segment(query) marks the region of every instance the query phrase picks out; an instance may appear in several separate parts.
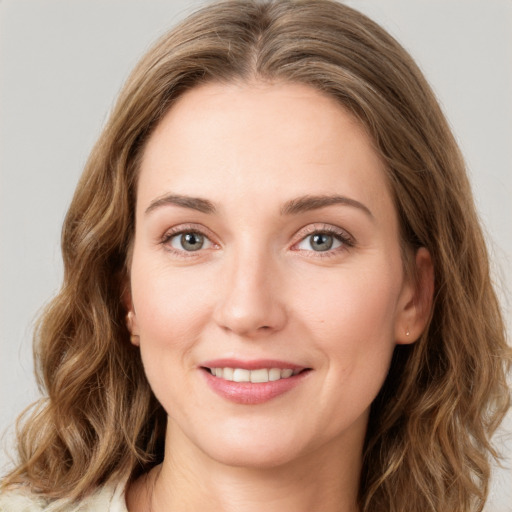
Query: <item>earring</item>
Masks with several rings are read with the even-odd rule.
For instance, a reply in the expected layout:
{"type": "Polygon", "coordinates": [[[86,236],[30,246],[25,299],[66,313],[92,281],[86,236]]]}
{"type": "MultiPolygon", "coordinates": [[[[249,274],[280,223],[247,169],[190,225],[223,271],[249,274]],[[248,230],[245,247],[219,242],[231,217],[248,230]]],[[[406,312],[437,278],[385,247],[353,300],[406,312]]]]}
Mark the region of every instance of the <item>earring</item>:
{"type": "Polygon", "coordinates": [[[132,311],[129,311],[126,315],[126,325],[129,331],[131,329],[133,321],[133,317],[134,315],[132,311]]]}
{"type": "Polygon", "coordinates": [[[410,334],[409,330],[406,331],[406,336],[409,336],[410,334]]]}

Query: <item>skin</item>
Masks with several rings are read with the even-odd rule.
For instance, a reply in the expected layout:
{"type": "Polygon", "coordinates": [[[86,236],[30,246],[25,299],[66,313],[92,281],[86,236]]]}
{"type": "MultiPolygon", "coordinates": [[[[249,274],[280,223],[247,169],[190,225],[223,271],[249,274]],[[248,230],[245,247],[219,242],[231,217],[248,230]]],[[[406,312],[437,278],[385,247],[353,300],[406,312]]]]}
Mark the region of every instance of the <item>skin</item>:
{"type": "Polygon", "coordinates": [[[366,133],[354,118],[333,99],[302,84],[211,84],[194,88],[182,96],[154,130],[143,155],[137,193],[136,228],[130,272],[131,296],[126,299],[128,324],[141,353],[149,383],[169,416],[164,463],[129,487],[126,500],[130,511],[201,510],[245,511],[355,511],[363,445],[370,405],[384,382],[395,345],[417,340],[425,325],[431,301],[432,264],[425,248],[416,253],[417,281],[404,276],[397,217],[382,164],[366,133]],[[264,403],[253,405],[234,403],[216,394],[206,385],[201,362],[228,357],[246,360],[275,358],[312,369],[293,389],[264,403]],[[289,208],[298,197],[339,195],[351,201],[306,209],[289,208]],[[206,212],[164,199],[172,194],[208,200],[216,211],[206,212]],[[179,232],[200,232],[206,237],[202,250],[185,251],[179,232]],[[311,233],[327,232],[335,244],[330,251],[313,250],[311,233]]]}

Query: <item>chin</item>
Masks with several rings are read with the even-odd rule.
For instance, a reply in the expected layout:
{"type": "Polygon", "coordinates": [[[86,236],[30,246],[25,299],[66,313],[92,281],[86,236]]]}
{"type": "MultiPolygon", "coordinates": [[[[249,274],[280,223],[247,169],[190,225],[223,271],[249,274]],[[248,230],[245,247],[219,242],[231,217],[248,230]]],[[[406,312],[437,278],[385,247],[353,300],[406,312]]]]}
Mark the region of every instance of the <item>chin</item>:
{"type": "Polygon", "coordinates": [[[263,444],[253,443],[250,445],[241,446],[237,444],[230,443],[226,443],[225,449],[220,449],[217,445],[208,455],[214,460],[227,466],[249,468],[256,470],[262,470],[275,468],[286,465],[300,457],[300,454],[296,446],[288,446],[281,443],[278,447],[276,442],[263,444]]]}
{"type": "Polygon", "coordinates": [[[296,431],[288,429],[276,428],[265,429],[261,424],[258,428],[240,428],[236,429],[220,427],[214,431],[204,432],[196,432],[196,438],[193,442],[209,459],[228,466],[261,469],[268,469],[285,465],[301,456],[307,442],[296,435],[296,431]]]}

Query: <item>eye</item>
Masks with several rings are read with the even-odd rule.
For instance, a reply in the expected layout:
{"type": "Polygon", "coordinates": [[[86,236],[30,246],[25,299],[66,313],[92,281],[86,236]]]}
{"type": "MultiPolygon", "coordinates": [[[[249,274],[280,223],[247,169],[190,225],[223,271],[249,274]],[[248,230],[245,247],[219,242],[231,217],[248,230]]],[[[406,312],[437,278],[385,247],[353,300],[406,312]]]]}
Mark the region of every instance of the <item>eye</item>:
{"type": "Polygon", "coordinates": [[[326,232],[316,232],[306,237],[296,245],[299,250],[305,250],[319,252],[323,252],[335,249],[342,246],[343,243],[339,236],[326,232]]]}
{"type": "Polygon", "coordinates": [[[212,242],[204,235],[198,232],[192,231],[187,231],[173,234],[165,241],[174,249],[180,251],[193,252],[202,249],[206,249],[212,247],[212,242]]]}
{"type": "Polygon", "coordinates": [[[323,256],[336,256],[349,249],[355,247],[356,242],[352,235],[343,229],[335,225],[320,223],[315,223],[307,226],[300,230],[296,237],[300,240],[292,247],[292,250],[305,251],[305,254],[323,256]]]}

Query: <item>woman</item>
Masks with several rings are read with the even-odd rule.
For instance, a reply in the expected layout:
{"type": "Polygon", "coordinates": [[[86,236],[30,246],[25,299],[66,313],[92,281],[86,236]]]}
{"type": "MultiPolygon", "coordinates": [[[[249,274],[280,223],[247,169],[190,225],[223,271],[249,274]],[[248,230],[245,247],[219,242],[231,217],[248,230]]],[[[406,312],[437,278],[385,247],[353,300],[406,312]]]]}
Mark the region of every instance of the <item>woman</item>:
{"type": "Polygon", "coordinates": [[[162,39],[135,68],[88,162],[65,221],[63,237],[64,288],[44,314],[37,336],[41,377],[49,396],[28,417],[19,438],[20,465],[4,479],[0,510],[126,510],[224,510],[421,511],[481,511],[487,494],[490,456],[496,455],[489,440],[510,404],[505,378],[510,359],[497,301],[490,282],[487,256],[460,153],[433,95],[413,61],[389,35],[361,14],[331,1],[315,0],[304,2],[226,2],[200,10],[162,39]]]}

